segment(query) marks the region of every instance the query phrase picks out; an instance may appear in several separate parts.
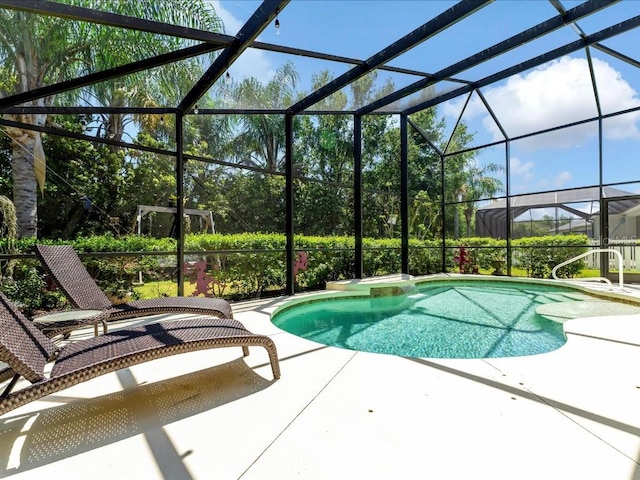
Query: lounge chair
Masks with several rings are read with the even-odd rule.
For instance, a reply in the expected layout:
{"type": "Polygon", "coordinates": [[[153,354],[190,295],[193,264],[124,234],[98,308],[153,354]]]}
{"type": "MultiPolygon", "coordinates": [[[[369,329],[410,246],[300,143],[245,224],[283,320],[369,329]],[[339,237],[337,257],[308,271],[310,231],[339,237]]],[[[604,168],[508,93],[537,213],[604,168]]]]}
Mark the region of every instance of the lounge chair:
{"type": "MultiPolygon", "coordinates": [[[[104,317],[84,319],[78,326],[84,326],[88,322],[93,323],[97,326],[96,320],[102,322],[105,333],[107,328],[104,320],[113,321],[136,317],[165,313],[189,313],[207,315],[223,318],[233,318],[231,306],[225,299],[194,297],[165,297],[150,299],[136,300],[119,304],[113,304],[100,288],[83,265],[80,258],[71,245],[37,245],[35,251],[45,270],[55,284],[63,293],[73,307],[80,310],[105,313],[104,317]]],[[[43,324],[38,317],[33,320],[40,328],[44,328],[43,324]]],[[[50,327],[52,332],[60,333],[63,330],[50,327]]],[[[71,325],[65,327],[65,331],[75,328],[71,325]]],[[[53,333],[46,333],[51,337],[53,333]]]]}
{"type": "Polygon", "coordinates": [[[280,378],[279,362],[275,345],[269,337],[252,333],[236,320],[208,317],[151,323],[143,326],[122,329],[70,343],[61,348],[45,335],[29,320],[0,291],[0,361],[8,365],[0,374],[0,381],[8,382],[0,398],[0,415],[47,395],[101,375],[155,359],[193,351],[223,347],[241,347],[245,356],[249,353],[248,346],[263,346],[268,352],[274,379],[280,378]],[[12,391],[21,376],[32,383],[21,390],[12,391]],[[45,375],[45,365],[54,361],[50,375],[45,375]]]}

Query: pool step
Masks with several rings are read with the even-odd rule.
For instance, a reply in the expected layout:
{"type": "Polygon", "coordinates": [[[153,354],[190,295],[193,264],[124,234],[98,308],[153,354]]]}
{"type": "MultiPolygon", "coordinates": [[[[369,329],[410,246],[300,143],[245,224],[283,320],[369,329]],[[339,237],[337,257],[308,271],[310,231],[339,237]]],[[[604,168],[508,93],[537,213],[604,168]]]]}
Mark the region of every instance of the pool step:
{"type": "Polygon", "coordinates": [[[543,304],[536,308],[536,313],[549,319],[557,322],[562,323],[570,319],[586,317],[640,314],[640,307],[622,303],[607,301],[589,300],[587,301],[577,301],[555,302],[543,304]]]}
{"type": "Polygon", "coordinates": [[[388,292],[383,293],[378,296],[397,295],[402,295],[408,293],[402,289],[415,287],[415,281],[413,276],[406,274],[393,274],[391,275],[379,276],[362,279],[356,279],[333,281],[327,282],[326,289],[338,291],[371,291],[372,289],[389,288],[388,292]]]}

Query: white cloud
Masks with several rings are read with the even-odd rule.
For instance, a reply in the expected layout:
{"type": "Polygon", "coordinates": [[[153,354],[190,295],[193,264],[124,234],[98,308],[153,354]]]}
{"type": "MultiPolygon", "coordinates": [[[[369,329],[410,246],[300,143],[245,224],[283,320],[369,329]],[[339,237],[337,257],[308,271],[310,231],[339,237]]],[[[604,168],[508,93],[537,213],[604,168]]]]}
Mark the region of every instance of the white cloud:
{"type": "Polygon", "coordinates": [[[554,183],[555,188],[559,188],[563,186],[568,184],[572,179],[573,177],[571,173],[567,171],[561,171],[556,177],[554,183]]]}
{"type": "Polygon", "coordinates": [[[534,169],[535,165],[533,161],[528,161],[522,162],[518,157],[511,157],[509,162],[510,176],[512,180],[511,183],[512,193],[515,192],[528,191],[532,182],[535,177],[534,169]]]}
{"type": "Polygon", "coordinates": [[[540,190],[559,189],[566,186],[570,183],[573,178],[573,176],[570,172],[566,171],[562,171],[557,174],[553,177],[548,176],[540,179],[536,182],[536,188],[540,190]]]}
{"type": "MultiPolygon", "coordinates": [[[[510,77],[504,84],[483,90],[484,96],[510,137],[530,133],[596,116],[597,112],[593,88],[586,59],[566,56],[541,66],[527,73],[510,77]]],[[[594,57],[593,63],[602,109],[605,113],[618,111],[640,105],[638,94],[623,78],[621,74],[604,61],[594,57]]],[[[567,148],[579,146],[597,134],[597,129],[587,124],[521,140],[519,146],[532,150],[543,148],[567,148]]],[[[611,118],[605,121],[605,136],[610,139],[640,138],[640,133],[637,123],[640,119],[640,112],[611,118]]],[[[495,141],[504,140],[501,133],[481,102],[475,96],[467,107],[464,118],[469,119],[480,115],[485,129],[489,131],[495,141]]],[[[461,98],[444,107],[444,114],[459,113],[461,98]]]]}
{"type": "Polygon", "coordinates": [[[535,173],[535,163],[531,161],[522,162],[517,156],[510,159],[510,174],[513,184],[514,190],[531,190],[531,185],[535,182],[537,189],[556,189],[561,188],[567,185],[572,181],[573,177],[572,173],[566,170],[558,173],[553,177],[549,177],[549,173],[541,178],[535,173]]]}
{"type": "Polygon", "coordinates": [[[511,176],[520,177],[525,181],[529,181],[534,175],[532,171],[534,164],[533,162],[529,161],[523,163],[517,157],[512,157],[510,160],[510,172],[511,176]]]}
{"type": "MultiPolygon", "coordinates": [[[[240,81],[245,78],[254,77],[263,82],[267,82],[273,77],[275,70],[265,55],[264,51],[249,48],[243,52],[241,56],[233,63],[229,69],[229,73],[235,81],[240,81]]],[[[233,14],[224,8],[219,0],[209,0],[217,14],[223,22],[226,34],[235,35],[240,30],[244,22],[234,17],[233,14]]]]}
{"type": "Polygon", "coordinates": [[[217,15],[222,21],[224,25],[224,33],[231,35],[235,35],[239,31],[243,24],[240,20],[236,19],[231,13],[222,6],[219,0],[207,0],[213,7],[217,15]]]}

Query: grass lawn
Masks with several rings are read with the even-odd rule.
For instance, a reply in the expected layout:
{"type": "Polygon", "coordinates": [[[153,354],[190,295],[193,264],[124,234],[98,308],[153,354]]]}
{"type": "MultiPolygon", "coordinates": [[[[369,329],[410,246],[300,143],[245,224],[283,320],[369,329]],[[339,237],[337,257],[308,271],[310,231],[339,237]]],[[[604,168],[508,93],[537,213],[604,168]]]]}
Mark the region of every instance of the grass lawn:
{"type": "MultiPolygon", "coordinates": [[[[146,282],[141,285],[134,285],[133,290],[138,296],[140,299],[151,298],[155,298],[165,296],[177,296],[178,288],[177,283],[170,280],[164,281],[154,281],[146,282]]],[[[192,284],[188,282],[185,282],[184,287],[184,296],[191,296],[195,290],[196,284],[192,284]]],[[[224,293],[229,293],[229,287],[227,287],[224,293]]]]}
{"type": "MultiPolygon", "coordinates": [[[[176,296],[178,289],[177,283],[169,280],[165,281],[160,281],[146,282],[141,285],[135,285],[133,288],[134,292],[142,299],[147,298],[155,298],[163,296],[176,296]]],[[[195,284],[185,283],[185,296],[190,296],[195,289],[195,284]]]]}

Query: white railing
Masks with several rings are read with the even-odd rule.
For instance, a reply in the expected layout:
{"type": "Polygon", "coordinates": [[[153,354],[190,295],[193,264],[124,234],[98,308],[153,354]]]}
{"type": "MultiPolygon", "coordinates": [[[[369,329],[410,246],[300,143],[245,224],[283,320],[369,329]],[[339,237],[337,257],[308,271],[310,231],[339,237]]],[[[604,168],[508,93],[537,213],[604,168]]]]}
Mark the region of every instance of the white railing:
{"type": "MultiPolygon", "coordinates": [[[[574,257],[555,266],[552,270],[551,274],[554,279],[560,280],[556,275],[556,271],[560,268],[595,253],[612,253],[617,257],[618,263],[618,282],[620,290],[624,290],[623,277],[623,256],[618,250],[612,249],[594,249],[574,257]]],[[[602,277],[592,277],[590,278],[584,278],[580,281],[602,281],[608,284],[612,289],[612,284],[609,279],[602,277]]]]}

